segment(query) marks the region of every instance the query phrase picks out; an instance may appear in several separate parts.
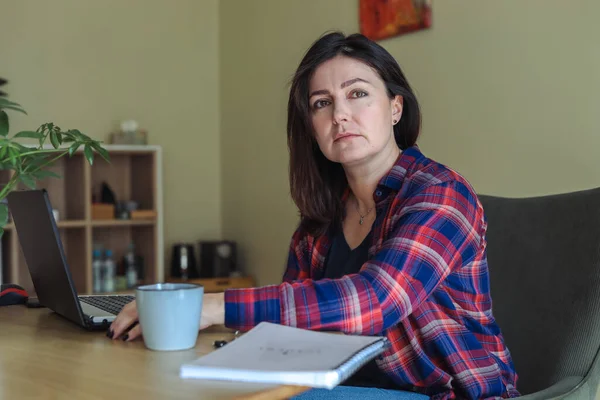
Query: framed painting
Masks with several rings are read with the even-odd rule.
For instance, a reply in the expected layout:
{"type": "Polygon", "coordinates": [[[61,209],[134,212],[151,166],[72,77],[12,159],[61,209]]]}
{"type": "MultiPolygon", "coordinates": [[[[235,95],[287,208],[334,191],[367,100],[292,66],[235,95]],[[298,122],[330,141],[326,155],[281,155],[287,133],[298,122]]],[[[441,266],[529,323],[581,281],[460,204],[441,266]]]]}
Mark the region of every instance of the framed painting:
{"type": "Polygon", "coordinates": [[[359,6],[360,32],[364,35],[373,40],[378,40],[393,37],[407,33],[430,28],[432,23],[432,0],[360,0],[359,6]]]}

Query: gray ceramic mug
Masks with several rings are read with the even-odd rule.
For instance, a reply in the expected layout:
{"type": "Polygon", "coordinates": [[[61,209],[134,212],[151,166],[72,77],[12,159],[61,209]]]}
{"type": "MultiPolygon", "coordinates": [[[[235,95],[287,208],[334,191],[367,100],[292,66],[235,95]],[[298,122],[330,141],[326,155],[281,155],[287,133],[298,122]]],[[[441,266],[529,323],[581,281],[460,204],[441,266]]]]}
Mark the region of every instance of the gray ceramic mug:
{"type": "Polygon", "coordinates": [[[147,348],[154,350],[172,351],[189,349],[195,346],[199,332],[204,286],[186,283],[160,283],[149,285],[143,285],[136,288],[136,300],[140,324],[144,342],[147,348]]]}

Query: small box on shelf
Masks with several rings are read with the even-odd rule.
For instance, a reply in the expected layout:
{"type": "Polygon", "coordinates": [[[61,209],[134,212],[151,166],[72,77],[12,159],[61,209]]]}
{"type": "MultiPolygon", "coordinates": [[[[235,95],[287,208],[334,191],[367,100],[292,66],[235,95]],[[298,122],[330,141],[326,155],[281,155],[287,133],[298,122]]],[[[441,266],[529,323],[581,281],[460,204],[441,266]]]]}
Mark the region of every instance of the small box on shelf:
{"type": "Polygon", "coordinates": [[[155,210],[135,210],[130,212],[130,218],[134,220],[154,219],[158,216],[155,210]]]}
{"type": "Polygon", "coordinates": [[[93,220],[106,220],[115,218],[115,208],[114,204],[102,203],[93,203],[91,207],[91,215],[93,220]]]}

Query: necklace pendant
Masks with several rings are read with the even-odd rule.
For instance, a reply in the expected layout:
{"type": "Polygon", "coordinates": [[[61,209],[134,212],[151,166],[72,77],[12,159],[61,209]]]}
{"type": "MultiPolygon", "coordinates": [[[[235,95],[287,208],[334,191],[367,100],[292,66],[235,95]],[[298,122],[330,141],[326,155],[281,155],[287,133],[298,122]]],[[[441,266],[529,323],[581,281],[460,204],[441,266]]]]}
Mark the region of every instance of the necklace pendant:
{"type": "Polygon", "coordinates": [[[360,216],[360,219],[359,224],[362,225],[363,223],[363,221],[364,217],[362,216],[360,216]]]}

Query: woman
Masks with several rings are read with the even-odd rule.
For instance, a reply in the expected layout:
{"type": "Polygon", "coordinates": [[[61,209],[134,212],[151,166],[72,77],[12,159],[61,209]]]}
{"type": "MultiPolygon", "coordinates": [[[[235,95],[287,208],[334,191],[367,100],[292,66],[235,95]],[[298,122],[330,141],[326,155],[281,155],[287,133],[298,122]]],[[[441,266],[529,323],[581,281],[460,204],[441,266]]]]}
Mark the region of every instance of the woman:
{"type": "MultiPolygon", "coordinates": [[[[294,77],[289,97],[287,130],[290,153],[290,182],[292,196],[300,211],[302,220],[293,236],[283,284],[205,295],[201,325],[224,324],[231,328],[247,330],[264,320],[314,330],[337,330],[347,334],[386,335],[392,344],[391,348],[333,391],[313,390],[298,397],[309,399],[324,395],[392,396],[396,398],[470,398],[517,397],[516,375],[511,357],[492,314],[486,253],[486,225],[483,209],[469,183],[458,173],[424,156],[415,144],[420,131],[421,116],[417,100],[394,58],[384,48],[362,36],[332,33],[319,38],[305,55],[294,77]]],[[[109,335],[118,338],[137,317],[135,302],[125,307],[112,326],[109,335]]],[[[127,333],[129,341],[141,334],[139,326],[127,333]]]]}

